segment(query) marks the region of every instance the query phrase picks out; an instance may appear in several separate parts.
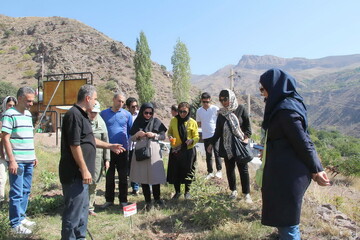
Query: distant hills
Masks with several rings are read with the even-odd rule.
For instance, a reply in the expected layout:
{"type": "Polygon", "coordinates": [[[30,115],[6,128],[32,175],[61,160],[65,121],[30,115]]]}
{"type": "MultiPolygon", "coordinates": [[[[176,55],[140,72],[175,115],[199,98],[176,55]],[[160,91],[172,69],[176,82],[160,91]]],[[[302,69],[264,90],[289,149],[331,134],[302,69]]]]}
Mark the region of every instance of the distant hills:
{"type": "Polygon", "coordinates": [[[308,107],[309,113],[310,126],[320,129],[337,130],[345,134],[360,137],[360,107],[358,103],[360,100],[360,54],[344,56],[333,56],[317,59],[295,58],[282,58],[268,55],[264,56],[244,55],[240,60],[237,65],[228,65],[222,68],[210,75],[201,75],[193,76],[192,81],[200,89],[208,91],[216,98],[220,90],[230,86],[229,78],[231,69],[233,69],[235,77],[235,90],[240,95],[250,94],[256,97],[260,98],[258,81],[261,74],[267,70],[274,67],[278,67],[293,75],[297,80],[300,92],[303,96],[308,107]]]}

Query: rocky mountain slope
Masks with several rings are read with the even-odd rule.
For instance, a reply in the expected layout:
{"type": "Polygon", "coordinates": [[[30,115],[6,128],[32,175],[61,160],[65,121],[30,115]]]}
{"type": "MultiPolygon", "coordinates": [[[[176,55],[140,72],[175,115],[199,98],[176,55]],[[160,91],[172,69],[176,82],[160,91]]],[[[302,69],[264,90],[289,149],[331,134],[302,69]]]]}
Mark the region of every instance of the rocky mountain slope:
{"type": "MultiPolygon", "coordinates": [[[[135,77],[133,59],[134,51],[120,42],[115,41],[98,31],[76,20],[58,17],[34,17],[14,18],[0,15],[0,81],[11,82],[16,86],[29,85],[37,87],[37,76],[41,75],[42,55],[44,59],[44,74],[51,74],[81,72],[92,72],[94,76],[94,85],[103,85],[110,81],[116,82],[116,89],[124,92],[129,96],[138,97],[135,88],[135,77]]],[[[170,74],[158,64],[153,61],[153,83],[156,90],[155,101],[159,109],[158,113],[161,118],[170,118],[169,108],[175,101],[172,94],[170,74]]]]}
{"type": "Polygon", "coordinates": [[[234,87],[236,92],[241,95],[250,94],[256,98],[260,98],[258,81],[261,74],[270,68],[275,67],[279,67],[293,75],[297,80],[299,87],[299,92],[304,96],[309,112],[310,125],[315,128],[330,129],[335,129],[343,133],[358,137],[360,137],[360,108],[357,103],[360,98],[360,54],[344,56],[334,56],[317,59],[293,58],[287,59],[274,56],[262,56],[244,55],[237,65],[228,65],[208,76],[194,76],[193,80],[200,89],[210,91],[215,97],[223,87],[230,87],[230,70],[233,69],[235,77],[235,82],[234,87]]]}

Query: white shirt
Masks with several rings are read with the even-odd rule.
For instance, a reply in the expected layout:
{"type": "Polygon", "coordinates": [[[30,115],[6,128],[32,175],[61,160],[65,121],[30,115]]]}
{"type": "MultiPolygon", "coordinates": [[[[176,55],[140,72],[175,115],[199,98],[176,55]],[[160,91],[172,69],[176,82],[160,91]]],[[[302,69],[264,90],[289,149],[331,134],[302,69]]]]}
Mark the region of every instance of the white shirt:
{"type": "Polygon", "coordinates": [[[219,108],[215,105],[210,105],[209,109],[205,109],[202,107],[199,108],[196,113],[196,121],[201,123],[202,133],[202,138],[205,139],[212,137],[215,131],[216,126],[216,122],[219,108]]]}
{"type": "MultiPolygon", "coordinates": [[[[135,143],[136,145],[135,141],[134,144],[131,140],[131,138],[129,138],[129,149],[130,151],[134,149],[135,147],[135,143]]],[[[136,110],[134,114],[129,113],[132,115],[132,118],[133,122],[132,122],[133,124],[138,115],[139,111],[136,110]]]]}

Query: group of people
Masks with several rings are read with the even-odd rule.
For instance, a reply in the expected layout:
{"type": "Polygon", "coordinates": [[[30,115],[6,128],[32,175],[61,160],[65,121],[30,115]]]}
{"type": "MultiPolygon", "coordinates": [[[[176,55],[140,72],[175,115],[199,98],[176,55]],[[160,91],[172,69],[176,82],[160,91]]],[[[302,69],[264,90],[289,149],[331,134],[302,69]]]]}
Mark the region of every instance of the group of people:
{"type": "MultiPolygon", "coordinates": [[[[222,90],[219,94],[220,109],[211,103],[211,97],[207,92],[201,95],[201,106],[196,113],[196,120],[190,117],[191,106],[186,101],[171,107],[172,117],[168,128],[155,116],[155,107],[150,103],[143,103],[138,111],[138,101],[133,98],[126,99],[124,93],[116,93],[113,98],[113,105],[102,111],[98,102],[96,88],[90,85],[84,85],[79,89],[77,103],[64,115],[61,138],[61,157],[59,165],[59,174],[64,196],[64,211],[62,217],[62,239],[85,239],[87,227],[88,215],[95,215],[94,206],[97,185],[105,168],[106,178],[105,202],[101,207],[106,208],[114,204],[115,194],[115,169],[118,173],[119,201],[122,207],[128,205],[128,179],[130,179],[134,194],[138,194],[141,185],[147,211],[154,205],[164,206],[161,196],[160,185],[167,182],[174,185],[175,192],[172,198],[177,199],[182,196],[181,185],[184,185],[184,199],[191,199],[190,189],[194,176],[197,153],[195,146],[200,140],[198,127],[202,127],[202,137],[206,151],[207,173],[206,179],[222,178],[222,157],[224,160],[231,198],[237,198],[235,171],[236,165],[239,172],[244,200],[248,203],[252,202],[250,195],[250,181],[247,163],[239,161],[234,150],[234,138],[247,145],[252,134],[249,116],[244,106],[239,105],[234,92],[228,89],[222,90]],[[171,143],[167,174],[165,171],[160,144],[167,136],[171,143]],[[141,141],[147,141],[151,154],[148,159],[140,161],[136,150],[141,141]],[[215,158],[216,173],[213,168],[212,152],[215,158]]],[[[303,196],[312,179],[322,186],[328,186],[330,182],[325,173],[307,131],[307,113],[302,97],[297,93],[295,78],[283,71],[277,68],[266,71],[260,78],[260,91],[265,101],[265,111],[262,127],[266,133],[264,155],[262,193],[263,206],[262,211],[262,224],[277,227],[279,231],[280,239],[300,239],[299,223],[303,196]]],[[[1,170],[8,166],[10,183],[9,204],[9,212],[10,224],[14,232],[22,234],[31,234],[30,228],[36,224],[25,217],[31,185],[33,168],[37,163],[34,148],[33,127],[29,110],[35,98],[35,93],[30,87],[19,88],[17,99],[8,97],[3,102],[1,160],[6,159],[7,163],[1,162],[1,170]]],[[[5,194],[0,190],[0,201],[5,194]]],[[[1,185],[5,174],[1,173],[1,185]]]]}

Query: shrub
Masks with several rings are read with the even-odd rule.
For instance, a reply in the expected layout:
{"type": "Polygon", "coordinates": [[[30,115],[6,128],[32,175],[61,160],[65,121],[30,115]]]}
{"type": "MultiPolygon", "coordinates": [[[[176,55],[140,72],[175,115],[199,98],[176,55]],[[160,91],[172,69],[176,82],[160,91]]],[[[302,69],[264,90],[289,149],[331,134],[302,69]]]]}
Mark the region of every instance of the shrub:
{"type": "Polygon", "coordinates": [[[27,212],[30,215],[51,214],[53,214],[63,203],[63,197],[60,195],[49,196],[37,195],[37,196],[32,199],[31,199],[27,212]]]}
{"type": "Polygon", "coordinates": [[[212,229],[217,226],[229,219],[231,216],[231,211],[234,207],[234,201],[230,201],[228,197],[221,194],[214,195],[214,192],[221,192],[220,187],[215,185],[209,185],[203,177],[197,176],[191,186],[190,192],[193,197],[193,204],[194,204],[192,212],[191,220],[197,225],[208,229],[212,229]]]}
{"type": "Polygon", "coordinates": [[[23,60],[30,60],[32,58],[30,54],[24,54],[23,56],[23,60]]]}
{"type": "Polygon", "coordinates": [[[34,70],[30,69],[31,70],[27,70],[23,73],[23,77],[26,78],[33,78],[35,76],[36,72],[34,70]]]}
{"type": "Polygon", "coordinates": [[[14,51],[18,50],[19,47],[17,46],[11,46],[10,49],[12,51],[14,51]]]}

